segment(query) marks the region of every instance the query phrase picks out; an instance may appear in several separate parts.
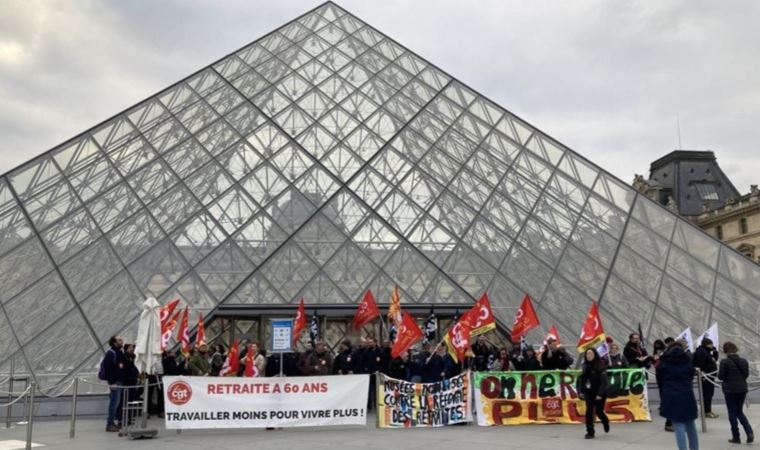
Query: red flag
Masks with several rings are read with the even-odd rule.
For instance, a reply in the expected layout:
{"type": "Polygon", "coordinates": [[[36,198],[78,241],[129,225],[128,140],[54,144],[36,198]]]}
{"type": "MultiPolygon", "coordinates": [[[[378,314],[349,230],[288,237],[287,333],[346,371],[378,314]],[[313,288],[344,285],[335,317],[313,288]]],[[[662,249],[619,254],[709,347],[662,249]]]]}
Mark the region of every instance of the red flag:
{"type": "Polygon", "coordinates": [[[530,296],[526,294],[519,309],[516,314],[512,329],[512,333],[511,338],[513,343],[519,343],[522,336],[526,334],[532,329],[540,325],[537,315],[533,307],[530,296]]]}
{"type": "Polygon", "coordinates": [[[292,340],[293,347],[300,336],[300,335],[307,327],[307,322],[304,301],[301,297],[294,324],[292,340]]]}
{"type": "Polygon", "coordinates": [[[252,345],[248,344],[245,359],[244,377],[254,377],[258,376],[256,367],[254,363],[255,356],[253,354],[252,349],[252,345]]]}
{"type": "Polygon", "coordinates": [[[399,289],[398,285],[395,285],[391,295],[391,301],[388,312],[388,317],[394,325],[398,328],[400,325],[402,318],[399,289]]]}
{"type": "Polygon", "coordinates": [[[239,342],[237,338],[236,338],[233,343],[229,350],[227,357],[220,371],[219,376],[237,376],[239,368],[239,342]]]}
{"type": "Polygon", "coordinates": [[[177,311],[172,318],[161,324],[162,337],[161,344],[161,351],[165,350],[169,343],[172,337],[174,329],[179,319],[181,312],[177,311]]]}
{"type": "Polygon", "coordinates": [[[558,331],[555,325],[551,325],[553,326],[550,328],[544,341],[544,345],[546,345],[548,340],[551,338],[555,341],[557,345],[560,345],[561,343],[558,331]]]}
{"type": "Polygon", "coordinates": [[[188,354],[190,349],[190,343],[188,325],[189,318],[188,316],[189,312],[187,306],[183,312],[178,332],[178,336],[180,341],[181,349],[184,354],[188,354]]]}
{"type": "Polygon", "coordinates": [[[605,335],[597,303],[593,302],[585,321],[578,343],[577,349],[580,354],[590,348],[595,348],[605,342],[605,335]]]}
{"type": "Polygon", "coordinates": [[[358,307],[353,320],[353,329],[358,330],[360,329],[381,315],[381,314],[371,290],[368,289],[358,307]]]}
{"type": "Polygon", "coordinates": [[[160,322],[162,326],[167,322],[172,315],[174,311],[177,307],[181,299],[178,298],[161,307],[160,310],[160,322]]]}
{"type": "Polygon", "coordinates": [[[203,345],[206,345],[205,334],[205,327],[202,313],[199,312],[199,316],[198,320],[196,336],[195,343],[195,347],[198,348],[203,345]]]}
{"type": "Polygon", "coordinates": [[[392,358],[395,358],[407,351],[411,346],[422,339],[423,339],[424,335],[414,319],[408,312],[403,311],[401,323],[397,332],[396,339],[392,346],[391,353],[392,358]]]}
{"type": "Polygon", "coordinates": [[[471,336],[476,336],[496,328],[496,323],[491,308],[489,298],[485,292],[481,297],[467,313],[469,316],[472,329],[471,336]]]}
{"type": "Polygon", "coordinates": [[[444,339],[444,341],[448,348],[449,353],[456,363],[463,360],[466,352],[470,348],[471,333],[472,329],[469,314],[463,314],[459,320],[449,331],[444,339]]]}

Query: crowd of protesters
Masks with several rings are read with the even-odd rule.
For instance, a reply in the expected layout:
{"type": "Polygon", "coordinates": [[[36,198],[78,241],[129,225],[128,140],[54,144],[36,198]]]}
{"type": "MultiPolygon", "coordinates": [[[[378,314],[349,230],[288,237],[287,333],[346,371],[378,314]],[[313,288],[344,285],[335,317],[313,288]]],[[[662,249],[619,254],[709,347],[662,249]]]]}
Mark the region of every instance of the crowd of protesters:
{"type": "MultiPolygon", "coordinates": [[[[737,355],[738,349],[734,343],[727,342],[722,346],[726,357],[719,361],[719,353],[709,338],[704,338],[692,356],[685,341],[671,338],[655,341],[650,355],[638,334],[632,333],[622,352],[618,344],[608,337],[606,347],[608,354],[601,356],[595,348],[585,352],[581,360],[581,374],[577,379],[577,392],[586,405],[586,438],[594,438],[594,417],[600,418],[605,432],[609,432],[609,421],[604,413],[607,391],[607,369],[642,368],[655,371],[660,398],[660,415],[666,419],[665,430],[675,432],[678,449],[698,450],[696,429],[697,405],[692,387],[696,367],[709,377],[702,385],[706,417],[718,418],[712,410],[714,386],[710,379],[721,380],[733,436],[729,442],[740,443],[739,424],[744,429],[747,443],[754,440],[753,431],[743,411],[749,373],[747,361],[737,355]]],[[[464,360],[458,363],[450,356],[444,345],[433,346],[430,342],[414,348],[396,358],[391,358],[391,347],[389,341],[380,345],[373,337],[361,338],[357,344],[348,339],[341,341],[334,353],[321,341],[306,344],[304,351],[270,355],[254,341],[241,344],[238,376],[244,376],[246,358],[252,358],[256,376],[304,376],[366,374],[383,373],[391,377],[413,382],[431,383],[453,377],[466,370],[483,371],[506,371],[567,370],[573,366],[574,358],[551,337],[537,351],[530,345],[497,348],[481,334],[468,351],[464,360]]],[[[154,368],[155,375],[150,376],[149,414],[163,415],[163,395],[160,379],[164,375],[220,376],[228,358],[226,346],[218,343],[208,348],[205,344],[193,349],[188,356],[178,350],[166,351],[154,368]]],[[[111,387],[106,431],[119,431],[120,386],[132,386],[130,396],[141,397],[140,376],[134,364],[134,345],[124,345],[121,338],[113,336],[101,368],[101,376],[111,387]]],[[[375,378],[371,377],[368,410],[372,409],[375,402],[375,378]]]]}

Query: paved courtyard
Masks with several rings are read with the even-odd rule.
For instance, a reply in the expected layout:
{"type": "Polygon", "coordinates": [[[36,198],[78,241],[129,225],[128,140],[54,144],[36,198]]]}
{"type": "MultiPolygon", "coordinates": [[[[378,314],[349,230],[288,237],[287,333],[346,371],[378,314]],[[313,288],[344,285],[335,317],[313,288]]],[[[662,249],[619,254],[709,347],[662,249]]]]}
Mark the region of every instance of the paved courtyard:
{"type": "MultiPolygon", "coordinates": [[[[68,438],[69,421],[36,422],[34,428],[34,442],[45,446],[41,448],[93,450],[108,449],[179,449],[183,450],[206,449],[232,450],[253,448],[260,449],[389,449],[393,450],[427,448],[436,450],[457,449],[496,449],[515,450],[520,449],[583,450],[604,449],[647,450],[676,448],[673,434],[662,431],[663,422],[659,417],[650,423],[641,423],[614,425],[609,435],[604,435],[599,427],[597,438],[592,441],[585,441],[583,425],[540,425],[484,428],[473,425],[433,429],[387,430],[375,428],[373,416],[371,424],[365,427],[342,427],[300,428],[271,431],[261,430],[216,430],[184,431],[180,434],[162,429],[163,421],[153,419],[150,424],[159,428],[159,437],[150,440],[132,441],[127,438],[119,438],[116,433],[104,433],[104,420],[80,420],[77,424],[77,438],[68,438]]],[[[722,417],[708,421],[708,433],[700,435],[700,449],[713,450],[747,447],[728,444],[729,428],[723,405],[716,405],[715,409],[722,417]]],[[[0,427],[0,450],[24,447],[3,447],[3,440],[25,440],[25,427],[20,426],[8,430],[0,427]]],[[[760,406],[756,405],[748,410],[750,421],[760,427],[760,406]]]]}

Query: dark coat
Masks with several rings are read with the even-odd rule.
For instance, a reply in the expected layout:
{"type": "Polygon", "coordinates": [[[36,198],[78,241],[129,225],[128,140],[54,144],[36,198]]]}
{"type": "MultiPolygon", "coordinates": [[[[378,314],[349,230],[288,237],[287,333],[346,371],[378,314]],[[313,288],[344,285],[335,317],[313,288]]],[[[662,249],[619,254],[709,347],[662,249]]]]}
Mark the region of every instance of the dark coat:
{"type": "Polygon", "coordinates": [[[695,368],[699,368],[704,373],[713,373],[718,369],[717,362],[719,355],[716,349],[700,345],[693,354],[693,364],[695,368]]]}
{"type": "Polygon", "coordinates": [[[127,375],[126,370],[126,359],[121,349],[112,347],[105,353],[104,360],[105,379],[109,385],[114,385],[118,383],[125,384],[127,375]]]}
{"type": "Polygon", "coordinates": [[[657,377],[660,382],[661,400],[660,415],[674,422],[689,422],[695,420],[698,416],[697,405],[692,386],[694,375],[694,370],[688,354],[678,346],[674,346],[663,354],[657,367],[657,377]]]}
{"type": "Polygon", "coordinates": [[[722,381],[722,389],[724,393],[744,393],[748,392],[748,388],[746,380],[749,375],[749,368],[747,360],[735,354],[730,354],[721,361],[718,374],[718,378],[722,381]]]}
{"type": "Polygon", "coordinates": [[[430,383],[440,381],[445,377],[445,363],[444,358],[437,354],[434,354],[430,359],[423,362],[422,369],[422,383],[430,383]]]}
{"type": "Polygon", "coordinates": [[[408,381],[410,380],[409,369],[407,362],[403,360],[399,356],[391,361],[388,375],[393,378],[408,381]]]}
{"type": "Polygon", "coordinates": [[[541,365],[544,370],[567,370],[572,363],[572,358],[563,350],[558,349],[551,352],[551,357],[548,350],[544,351],[541,355],[541,365]]]}
{"type": "Polygon", "coordinates": [[[645,348],[639,344],[634,344],[629,341],[624,348],[623,354],[627,361],[630,367],[635,367],[639,368],[644,367],[649,367],[651,363],[651,359],[648,359],[643,362],[638,360],[639,357],[647,357],[648,354],[645,348]]]}
{"type": "Polygon", "coordinates": [[[472,345],[472,351],[474,355],[474,360],[472,365],[472,369],[476,371],[484,371],[488,370],[489,356],[493,354],[493,350],[491,346],[487,343],[482,344],[477,342],[472,345]]]}
{"type": "Polygon", "coordinates": [[[351,349],[347,349],[336,356],[333,363],[333,373],[341,375],[360,373],[361,369],[358,358],[351,349]]]}
{"type": "Polygon", "coordinates": [[[608,379],[606,369],[603,363],[601,369],[596,369],[587,364],[584,364],[581,374],[578,376],[577,380],[576,391],[586,399],[595,399],[597,396],[602,397],[607,397],[608,379]]]}
{"type": "Polygon", "coordinates": [[[371,374],[381,370],[384,358],[382,349],[378,347],[370,348],[368,347],[361,350],[361,356],[362,373],[371,374]]]}

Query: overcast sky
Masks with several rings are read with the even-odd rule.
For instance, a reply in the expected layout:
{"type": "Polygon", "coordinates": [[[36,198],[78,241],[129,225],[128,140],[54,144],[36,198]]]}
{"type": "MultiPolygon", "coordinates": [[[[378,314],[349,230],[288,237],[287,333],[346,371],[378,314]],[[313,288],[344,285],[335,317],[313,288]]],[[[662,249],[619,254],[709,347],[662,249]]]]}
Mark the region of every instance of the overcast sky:
{"type": "MultiPolygon", "coordinates": [[[[344,0],[337,3],[475,89],[629,183],[635,173],[647,174],[650,162],[678,147],[676,116],[680,117],[682,149],[714,149],[724,170],[743,194],[760,179],[760,1],[565,1],[344,0]]],[[[315,1],[233,1],[179,0],[170,1],[0,0],[0,174],[149,96],[322,2],[315,1]]]]}

